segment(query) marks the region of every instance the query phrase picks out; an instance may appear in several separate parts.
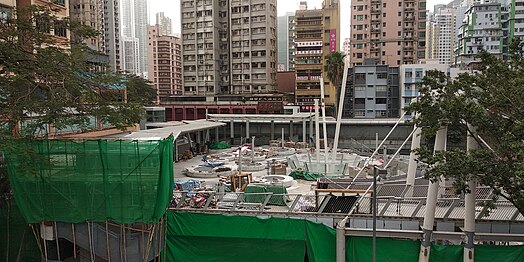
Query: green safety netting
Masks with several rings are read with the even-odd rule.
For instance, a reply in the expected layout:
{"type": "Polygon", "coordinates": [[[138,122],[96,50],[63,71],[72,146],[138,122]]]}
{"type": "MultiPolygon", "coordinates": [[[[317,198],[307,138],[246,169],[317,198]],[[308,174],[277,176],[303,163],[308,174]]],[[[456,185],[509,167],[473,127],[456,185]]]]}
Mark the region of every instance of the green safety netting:
{"type": "Polygon", "coordinates": [[[495,261],[499,262],[503,262],[524,261],[524,246],[520,245],[521,246],[504,246],[482,245],[477,245],[474,250],[475,260],[477,262],[491,262],[495,261]]]}
{"type": "Polygon", "coordinates": [[[304,261],[307,246],[307,255],[310,261],[335,261],[334,238],[334,231],[322,225],[300,219],[274,218],[264,218],[240,216],[168,212],[168,221],[166,235],[166,261],[228,261],[233,262],[237,261],[264,262],[268,261],[297,262],[304,261]]]}
{"type": "Polygon", "coordinates": [[[41,259],[39,247],[33,232],[22,216],[19,209],[14,203],[7,203],[1,202],[0,207],[0,261],[12,262],[16,261],[33,262],[40,262],[41,259]]]}
{"type": "Polygon", "coordinates": [[[316,181],[317,179],[318,178],[322,176],[319,173],[311,172],[303,170],[298,170],[298,169],[293,171],[288,175],[296,179],[302,179],[308,181],[316,181]]]}
{"type": "MultiPolygon", "coordinates": [[[[421,242],[417,241],[396,239],[380,238],[376,238],[376,262],[403,262],[418,261],[418,256],[421,242]]],[[[371,261],[372,253],[372,238],[368,237],[351,237],[346,239],[346,262],[366,262],[371,261]]]]}
{"type": "Polygon", "coordinates": [[[230,145],[229,144],[225,142],[214,141],[210,144],[209,148],[212,149],[226,149],[230,148],[230,145]]]}
{"type": "Polygon", "coordinates": [[[173,182],[173,137],[162,140],[148,141],[114,140],[94,140],[82,141],[60,140],[20,140],[14,146],[7,149],[8,172],[15,199],[26,222],[33,223],[44,221],[74,222],[91,221],[97,222],[110,221],[126,224],[138,222],[147,223],[156,223],[165,213],[166,208],[172,198],[173,182]]]}

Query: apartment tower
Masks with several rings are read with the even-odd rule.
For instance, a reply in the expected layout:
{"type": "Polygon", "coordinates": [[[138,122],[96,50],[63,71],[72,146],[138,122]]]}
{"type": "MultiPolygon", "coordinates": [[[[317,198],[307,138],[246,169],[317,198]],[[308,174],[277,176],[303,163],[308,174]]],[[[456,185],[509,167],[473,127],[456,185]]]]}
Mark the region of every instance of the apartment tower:
{"type": "Polygon", "coordinates": [[[339,51],[340,33],[340,9],[338,0],[325,0],[322,5],[322,9],[308,10],[306,4],[301,4],[301,8],[297,10],[295,15],[296,19],[295,60],[296,80],[295,99],[297,104],[307,107],[313,105],[315,99],[320,99],[321,94],[320,85],[320,78],[323,77],[324,83],[326,108],[331,115],[334,113],[336,101],[336,88],[332,85],[323,69],[327,55],[332,52],[339,51]]]}
{"type": "Polygon", "coordinates": [[[206,97],[205,101],[210,102],[217,101],[215,95],[241,95],[273,92],[276,87],[277,47],[277,21],[276,0],[220,0],[216,1],[208,0],[199,1],[181,0],[181,7],[184,90],[182,95],[189,96],[206,97]]]}
{"type": "Polygon", "coordinates": [[[436,59],[440,64],[451,65],[454,61],[455,26],[456,20],[456,9],[454,8],[443,5],[436,5],[434,12],[430,16],[427,27],[427,44],[426,55],[428,59],[436,59]]]}
{"type": "Polygon", "coordinates": [[[179,37],[163,34],[164,28],[157,24],[154,26],[148,26],[148,66],[149,78],[157,92],[157,96],[156,103],[159,104],[171,101],[172,97],[182,94],[182,70],[181,41],[179,37]]]}
{"type": "Polygon", "coordinates": [[[295,16],[294,12],[289,12],[284,15],[278,17],[278,67],[278,71],[294,71],[295,67],[295,40],[296,36],[295,27],[295,16]]]}
{"type": "Polygon", "coordinates": [[[172,35],[172,21],[169,17],[165,16],[164,12],[160,12],[156,14],[156,25],[158,25],[159,29],[159,35],[172,35]]]}
{"type": "Polygon", "coordinates": [[[360,65],[368,58],[375,58],[381,64],[387,64],[393,66],[416,63],[420,60],[425,58],[426,40],[426,0],[403,0],[397,1],[375,0],[351,0],[351,52],[350,61],[352,66],[356,65],[360,65]]]}
{"type": "Polygon", "coordinates": [[[147,13],[147,0],[120,0],[121,17],[122,57],[122,70],[135,75],[143,76],[147,76],[147,28],[148,24],[147,13]]]}

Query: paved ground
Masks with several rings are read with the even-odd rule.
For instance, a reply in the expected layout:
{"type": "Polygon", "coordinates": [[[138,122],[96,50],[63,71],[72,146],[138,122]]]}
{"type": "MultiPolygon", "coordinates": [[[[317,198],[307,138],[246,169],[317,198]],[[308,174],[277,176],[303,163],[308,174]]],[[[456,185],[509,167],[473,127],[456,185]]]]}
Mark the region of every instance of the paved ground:
{"type": "MultiPolygon", "coordinates": [[[[187,168],[195,166],[202,164],[202,155],[198,155],[190,159],[185,161],[181,161],[174,163],[174,175],[175,179],[186,180],[192,179],[196,179],[201,181],[205,181],[205,186],[213,186],[217,184],[219,179],[218,178],[203,179],[205,178],[192,178],[185,175],[183,171],[187,168]]],[[[293,194],[302,194],[308,192],[312,188],[311,185],[316,182],[313,181],[295,180],[294,185],[288,189],[288,193],[293,194]]],[[[264,171],[252,172],[254,179],[268,174],[268,169],[262,170],[264,171]]],[[[225,149],[223,150],[212,150],[212,154],[216,153],[227,152],[233,151],[230,149],[225,149]]],[[[287,171],[287,175],[292,171],[288,167],[287,171]]]]}

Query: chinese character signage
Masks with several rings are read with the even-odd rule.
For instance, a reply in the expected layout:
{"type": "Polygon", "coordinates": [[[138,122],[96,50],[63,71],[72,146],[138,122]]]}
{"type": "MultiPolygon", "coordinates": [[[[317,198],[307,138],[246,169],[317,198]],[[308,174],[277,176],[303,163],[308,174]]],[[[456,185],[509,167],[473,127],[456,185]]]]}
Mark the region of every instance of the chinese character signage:
{"type": "Polygon", "coordinates": [[[330,32],[330,52],[335,52],[337,51],[336,48],[337,43],[336,42],[337,37],[336,36],[336,29],[331,29],[330,32]]]}

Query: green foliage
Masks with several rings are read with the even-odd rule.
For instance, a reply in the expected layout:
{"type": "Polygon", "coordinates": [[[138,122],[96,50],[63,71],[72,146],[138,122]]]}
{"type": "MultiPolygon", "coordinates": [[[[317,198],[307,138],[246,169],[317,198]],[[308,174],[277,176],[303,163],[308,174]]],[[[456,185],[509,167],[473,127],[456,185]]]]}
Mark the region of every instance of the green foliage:
{"type": "Polygon", "coordinates": [[[90,117],[97,116],[104,122],[108,122],[119,128],[130,126],[140,121],[143,114],[143,107],[152,101],[152,89],[147,81],[137,77],[110,72],[105,64],[100,64],[90,61],[92,56],[99,55],[80,41],[96,36],[97,32],[88,27],[76,24],[67,19],[59,19],[45,8],[34,6],[26,9],[18,9],[12,18],[0,24],[0,76],[0,126],[7,127],[8,135],[16,137],[23,135],[32,137],[49,124],[59,129],[74,125],[84,129],[89,125],[90,117]],[[58,27],[69,29],[73,37],[72,44],[64,38],[49,35],[49,30],[58,27]],[[128,84],[129,100],[124,101],[121,83],[128,84]],[[32,120],[25,125],[23,134],[18,127],[19,123],[29,117],[32,120]]]}
{"type": "Polygon", "coordinates": [[[492,187],[495,193],[511,201],[524,215],[524,76],[524,61],[522,44],[518,41],[511,44],[510,61],[504,61],[485,52],[480,53],[481,62],[476,72],[468,74],[461,74],[456,80],[450,81],[443,72],[434,71],[428,72],[420,88],[420,98],[408,108],[408,112],[419,112],[414,123],[423,127],[423,134],[427,137],[434,136],[439,127],[443,124],[454,126],[453,133],[464,138],[467,131],[473,134],[481,148],[467,153],[464,147],[433,155],[431,149],[425,148],[418,150],[420,160],[433,167],[427,174],[430,178],[435,179],[442,175],[448,178],[453,178],[457,189],[468,192],[467,181],[475,178],[482,184],[492,187]],[[473,126],[475,130],[469,130],[473,126]]]}
{"type": "Polygon", "coordinates": [[[332,82],[335,87],[339,88],[341,84],[343,77],[345,53],[344,55],[342,52],[333,52],[327,55],[324,67],[324,70],[327,74],[328,79],[332,82]]]}

